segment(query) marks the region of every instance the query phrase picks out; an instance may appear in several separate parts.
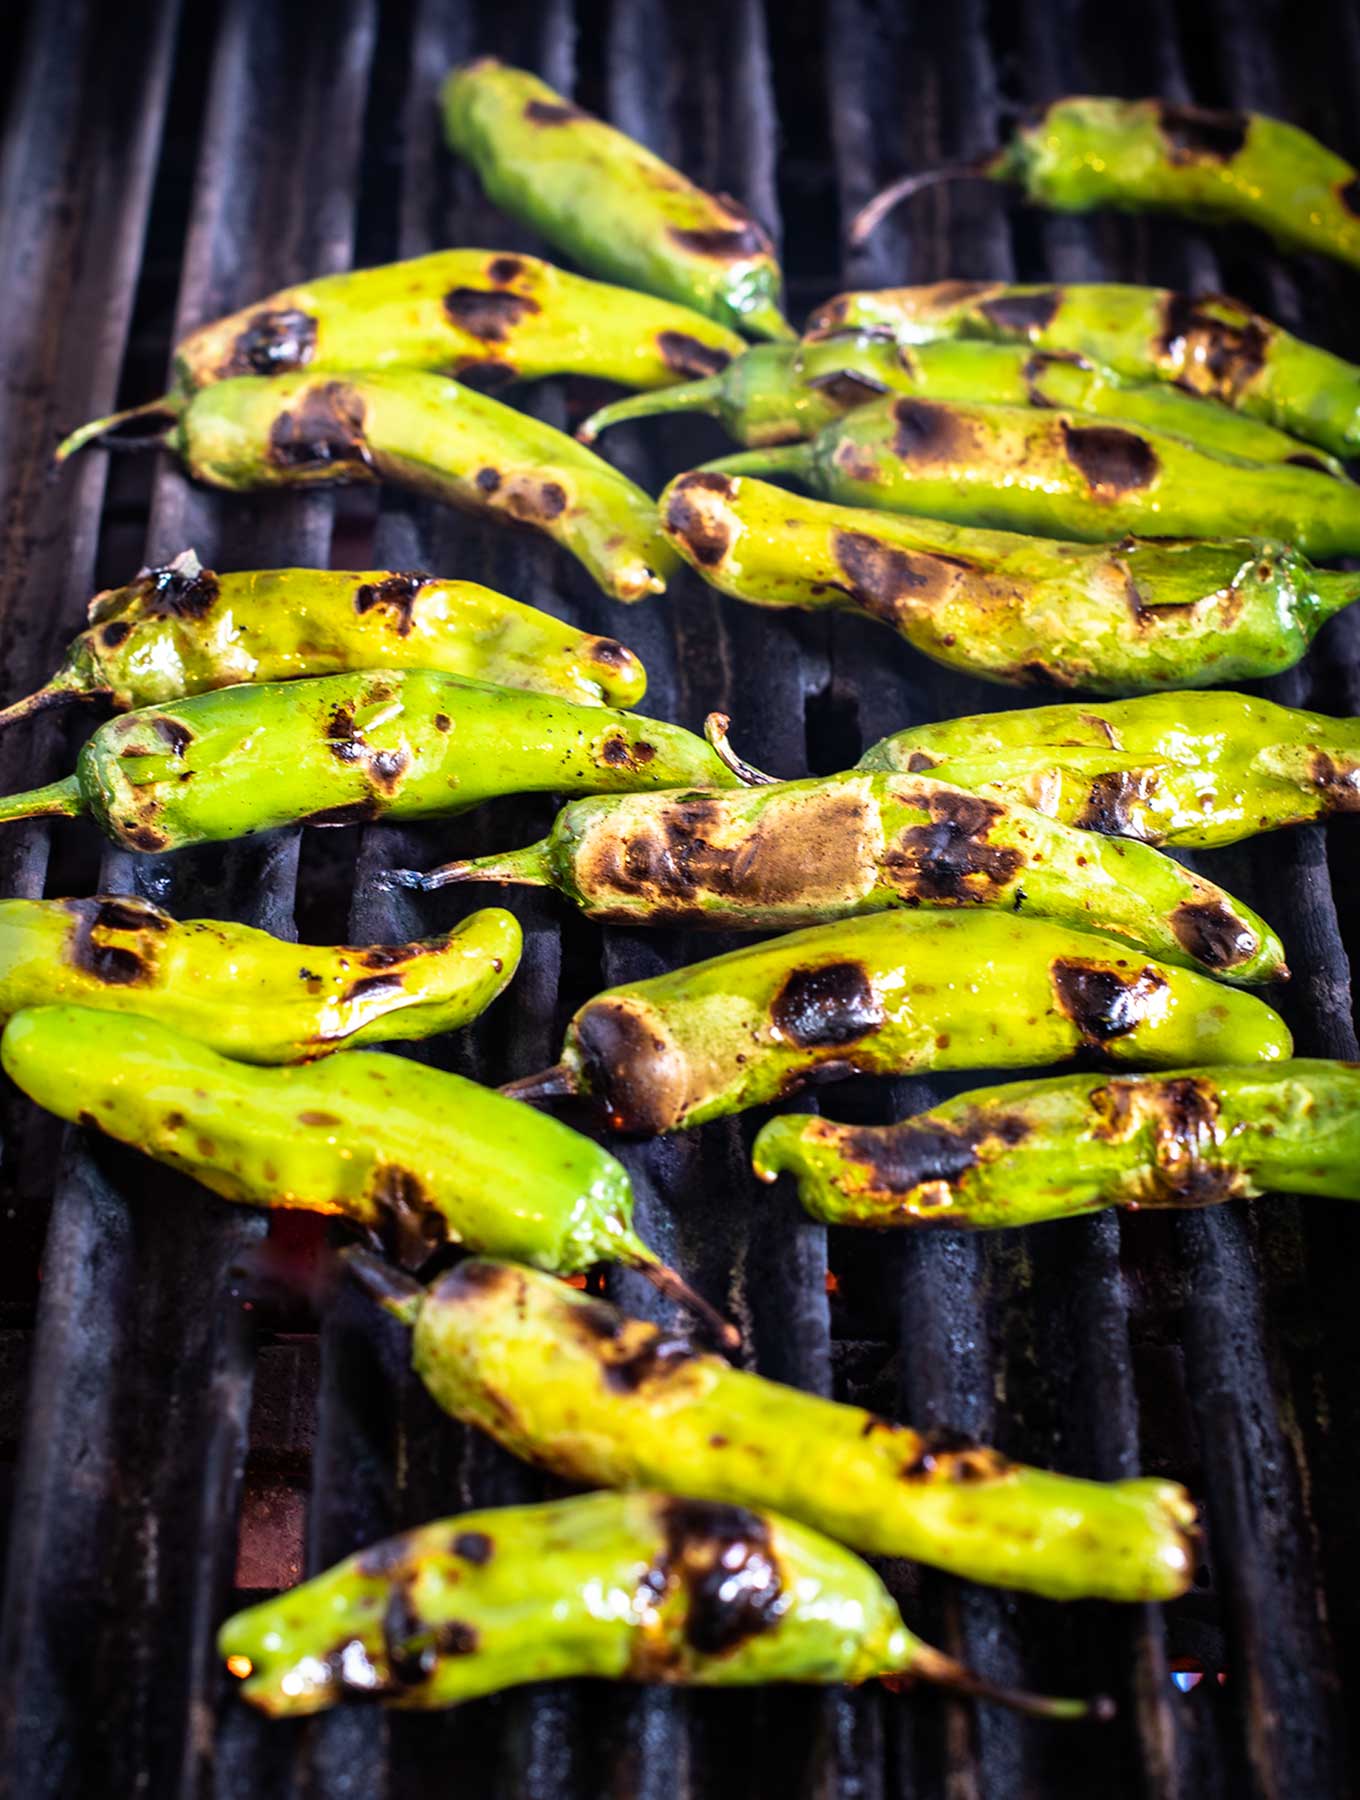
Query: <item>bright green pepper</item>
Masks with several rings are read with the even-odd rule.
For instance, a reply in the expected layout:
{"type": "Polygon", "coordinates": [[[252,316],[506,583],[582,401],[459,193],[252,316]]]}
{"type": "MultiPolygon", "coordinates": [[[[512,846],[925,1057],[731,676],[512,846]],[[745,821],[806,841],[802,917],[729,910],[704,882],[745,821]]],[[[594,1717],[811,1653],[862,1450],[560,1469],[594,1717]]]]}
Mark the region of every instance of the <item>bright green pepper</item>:
{"type": "Polygon", "coordinates": [[[438,1709],[524,1683],[568,1676],[703,1686],[739,1686],[778,1681],[822,1684],[910,1676],[1050,1719],[1111,1716],[1110,1702],[1051,1699],[997,1688],[912,1635],[878,1576],[853,1554],[789,1520],[664,1496],[606,1494],[463,1514],[404,1533],[349,1558],[291,1591],[234,1615],[221,1628],[217,1644],[245,1699],[272,1717],[312,1714],[349,1698],[407,1709],[438,1709]]]}
{"type": "Polygon", "coordinates": [[[669,298],[735,329],[766,338],[793,336],[781,310],[782,277],[770,238],[732,197],[707,193],[634,140],[572,104],[535,75],[484,56],[449,73],[440,96],[448,146],[473,165],[490,199],[510,216],[526,224],[587,269],[628,286],[669,298]]]}
{"type": "Polygon", "coordinates": [[[859,761],[862,768],[925,771],[968,790],[1028,805],[1077,827],[1162,844],[1201,847],[1229,844],[1264,832],[1342,812],[1360,811],[1360,719],[1336,719],[1233,693],[1175,693],[1111,704],[1073,704],[988,714],[906,729],[874,744],[859,761]]]}
{"type": "Polygon", "coordinates": [[[915,648],[939,662],[1008,685],[1047,685],[1116,694],[1210,682],[1262,678],[1295,665],[1325,622],[1360,594],[1360,575],[1318,570],[1289,546],[1247,538],[1169,542],[1128,538],[1114,545],[1095,547],[809,500],[750,477],[699,471],[678,476],[660,496],[661,517],[670,540],[703,578],[721,591],[757,606],[857,610],[893,628],[915,648]]]}
{"type": "Polygon", "coordinates": [[[163,567],[143,570],[131,584],[99,593],[89,604],[90,627],[75,639],[58,673],[37,692],[0,712],[0,727],[80,698],[106,700],[121,712],[239,683],[276,681],[377,667],[433,669],[510,687],[525,688],[588,704],[635,705],[645,692],[646,675],[638,659],[615,639],[581,632],[546,613],[476,584],[405,572],[296,569],[216,574],[188,550],[163,567]]]}
{"type": "Polygon", "coordinates": [[[1185,1591],[1192,1573],[1193,1504],[1180,1484],[1148,1478],[1101,1484],[1026,1467],[950,1431],[924,1432],[735,1369],[671,1330],[643,1321],[546,1276],[503,1263],[468,1260],[424,1290],[360,1251],[350,1265],[391,1311],[413,1327],[412,1364],[441,1408],[513,1452],[576,1485],[658,1489],[698,1499],[779,1511],[864,1553],[918,1560],[970,1579],[1062,1599],[1167,1600],[1185,1591]]]}
{"type": "Polygon", "coordinates": [[[559,813],[549,837],[522,850],[446,864],[427,874],[396,870],[387,879],[427,891],[468,879],[555,886],[596,920],[753,930],[785,929],[899,907],[997,908],[1102,931],[1174,963],[1244,982],[1272,980],[1285,973],[1283,946],[1263,920],[1221,890],[1144,845],[1100,839],[1054,822],[1026,806],[1008,806],[919,775],[851,772],[820,779],[773,784],[726,794],[679,792],[596,797],[572,803],[559,813]]]}
{"type": "Polygon", "coordinates": [[[732,788],[738,782],[706,743],[679,727],[625,712],[420,669],[377,670],[216,690],[107,720],[82,747],[75,775],[27,793],[0,799],[0,820],[89,813],[107,835],[130,849],[161,852],[190,844],[233,839],[293,822],[323,825],[450,815],[502,794],[549,791],[607,791],[686,784],[732,788]]]}
{"type": "MultiPolygon", "coordinates": [[[[194,478],[228,491],[386,480],[467,509],[486,512],[538,529],[577,557],[606,593],[628,602],[663,590],[676,561],[658,530],[654,503],[639,487],[563,432],[456,382],[425,371],[398,369],[232,378],[188,394],[174,393],[119,417],[168,416],[170,422],[155,441],[176,453],[194,478]]],[[[56,454],[64,461],[98,426],[67,439],[56,454]]]]}
{"type": "Polygon", "coordinates": [[[580,1007],[568,1027],[562,1060],[555,1068],[512,1083],[503,1091],[528,1100],[583,1093],[601,1102],[614,1129],[643,1134],[680,1130],[782,1097],[813,1080],[936,1069],[1037,1066],[1093,1050],[1114,1061],[1170,1066],[1205,1060],[1276,1061],[1291,1054],[1291,1037],[1279,1016],[1255,996],[1218,986],[1203,975],[1154,962],[1112,939],[1059,924],[980,910],[962,913],[896,911],[815,927],[607,991],[580,1007]]]}
{"type": "Polygon", "coordinates": [[[396,946],[302,947],[240,924],[207,920],[176,921],[157,906],[133,896],[100,895],[89,899],[0,901],[0,1020],[24,1008],[60,1002],[154,1018],[232,1058],[259,1063],[289,1062],[360,1044],[421,1038],[462,1026],[481,1014],[510,983],[521,957],[521,929],[513,915],[499,908],[478,911],[444,936],[396,946]]]}
{"type": "Polygon", "coordinates": [[[1174,436],[1077,412],[902,398],[865,405],[819,432],[809,443],[744,451],[703,465],[713,473],[793,476],[827,500],[1079,541],[1107,542],[1134,531],[1153,536],[1226,536],[1247,517],[1254,528],[1322,558],[1360,552],[1360,488],[1318,469],[1257,462],[1210,453],[1174,436]]]}
{"type": "Polygon", "coordinates": [[[871,327],[913,344],[956,338],[1027,344],[1046,351],[1078,353],[1133,380],[1161,380],[1235,408],[1344,458],[1360,453],[1360,367],[1296,338],[1239,302],[1220,295],[1193,295],[1157,288],[1116,284],[1015,285],[951,281],[926,286],[842,293],[812,314],[810,330],[840,333],[847,327],[871,327]]]}
{"type": "Polygon", "coordinates": [[[814,1216],[832,1223],[878,1227],[1000,1228],[1076,1216],[1111,1206],[1166,1208],[1198,1207],[1275,1190],[1360,1200],[1360,1066],[1301,1059],[1275,1065],[1267,1072],[1228,1067],[1190,1069],[1159,1076],[1076,1075],[975,1090],[892,1126],[852,1127],[809,1116],[786,1115],[767,1122],[754,1144],[755,1172],[769,1182],[782,1170],[795,1174],[802,1203],[814,1216]]]}

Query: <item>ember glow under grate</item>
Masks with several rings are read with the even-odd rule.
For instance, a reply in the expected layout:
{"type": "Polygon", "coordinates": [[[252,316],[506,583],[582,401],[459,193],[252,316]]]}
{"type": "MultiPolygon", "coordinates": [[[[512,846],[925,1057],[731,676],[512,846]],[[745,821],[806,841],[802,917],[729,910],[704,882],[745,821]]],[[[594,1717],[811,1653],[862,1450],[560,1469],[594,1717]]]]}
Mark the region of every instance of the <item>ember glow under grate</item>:
{"type": "MultiPolygon", "coordinates": [[[[643,1233],[738,1321],[763,1373],[993,1441],[1014,1456],[1089,1475],[1178,1474],[1205,1502],[1208,1531],[1195,1590],[1172,1608],[1060,1607],[888,1568],[912,1624],[998,1679],[1117,1695],[1114,1727],[1046,1728],[928,1696],[787,1691],[687,1695],[582,1685],[518,1692],[432,1718],[356,1709],[274,1725],[243,1708],[213,1653],[214,1627],[233,1603],[441,1512],[542,1496],[549,1485],[439,1415],[404,1365],[402,1335],[349,1287],[327,1300],[328,1237],[316,1220],[259,1219],[3,1097],[1,1335],[11,1532],[0,1646],[0,1739],[16,1795],[81,1795],[646,1797],[1017,1795],[1334,1796],[1353,1779],[1340,1694],[1357,1679],[1360,1389],[1351,1352],[1360,1216],[1339,1204],[1278,1200],[1184,1217],[1107,1217],[979,1240],[832,1238],[749,1176],[750,1119],[624,1152],[640,1191],[643,1233]]],[[[712,187],[737,194],[782,237],[793,319],[840,287],[946,277],[1120,279],[1227,289],[1346,356],[1360,355],[1353,275],[1309,261],[1276,262],[1256,239],[1151,221],[1046,218],[985,187],[932,191],[903,208],[847,263],[842,223],[900,168],[968,160],[996,143],[1013,108],[1068,91],[1150,94],[1280,112],[1359,161],[1360,22],[1351,8],[1159,1],[1128,15],[1101,4],[894,6],[851,0],[783,8],[742,0],[707,21],[668,1],[338,0],[324,14],[252,0],[182,8],[170,0],[52,2],[4,22],[0,463],[0,645],[6,699],[44,678],[94,590],[192,545],[210,566],[416,567],[482,580],[631,643],[652,673],[646,709],[693,726],[719,708],[746,754],[780,772],[831,771],[898,726],[1009,703],[1003,694],[930,666],[864,620],[756,614],[679,577],[670,596],[623,614],[550,546],[386,493],[224,499],[191,489],[166,464],[89,454],[56,480],[46,459],[62,428],[159,390],[176,336],[303,275],[456,243],[541,250],[488,206],[439,145],[434,90],[450,63],[488,52],[534,67],[712,187]]],[[[159,860],[103,851],[88,829],[35,823],[0,833],[3,893],[126,892],[315,939],[398,940],[443,928],[485,894],[385,892],[375,872],[529,841],[547,825],[547,804],[518,802],[434,829],[294,833],[159,860]]],[[[1346,821],[1218,853],[1204,866],[1283,930],[1296,976],[1284,1003],[1302,1053],[1355,1057],[1348,961],[1360,843],[1346,821]]],[[[568,1013],[595,989],[720,946],[588,925],[549,895],[514,895],[528,945],[512,994],[474,1028],[416,1053],[492,1082],[550,1063],[568,1013]]],[[[1360,712],[1360,623],[1342,616],[1272,697],[1335,712],[1360,712]]],[[[613,433],[608,453],[647,486],[721,448],[716,427],[679,421],[613,433]]],[[[81,722],[46,720],[0,738],[6,792],[65,770],[81,722]]],[[[881,1120],[945,1094],[951,1084],[844,1085],[822,1099],[834,1116],[881,1120]]],[[[604,390],[547,384],[524,399],[554,423],[576,422],[604,390]]],[[[640,1312],[661,1304],[635,1275],[610,1289],[640,1312]]]]}

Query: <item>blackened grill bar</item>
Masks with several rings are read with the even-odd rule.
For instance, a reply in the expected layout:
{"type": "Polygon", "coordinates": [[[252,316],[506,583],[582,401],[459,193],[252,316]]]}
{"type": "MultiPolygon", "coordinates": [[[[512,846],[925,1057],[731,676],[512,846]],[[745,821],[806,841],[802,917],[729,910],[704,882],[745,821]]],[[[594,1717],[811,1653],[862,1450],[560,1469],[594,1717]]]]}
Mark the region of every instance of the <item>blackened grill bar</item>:
{"type": "MultiPolygon", "coordinates": [[[[1103,1218],[994,1239],[831,1240],[786,1197],[752,1193],[748,1121],[626,1150],[648,1238],[740,1320],[763,1373],[999,1442],[1012,1455],[1094,1475],[1183,1473],[1207,1505],[1205,1571],[1172,1609],[1058,1608],[890,1569],[913,1624],[1000,1678],[1109,1689],[1123,1704],[1110,1732],[1059,1734],[986,1710],[877,1692],[683,1695],[582,1685],[520,1692],[430,1719],[355,1708],[300,1726],[266,1724],[240,1705],[213,1657],[212,1629],[232,1602],[238,1537],[308,1483],[301,1575],[397,1528],[466,1506],[539,1498],[547,1484],[436,1413],[405,1367],[398,1334],[344,1287],[315,1321],[263,1281],[289,1239],[73,1132],[63,1141],[10,1105],[0,1175],[24,1247],[0,1277],[6,1335],[28,1352],[0,1645],[0,1760],[24,1796],[140,1791],[179,1796],[413,1795],[646,1796],[1041,1794],[1333,1796],[1355,1780],[1337,1697],[1360,1673],[1354,1521],[1360,1397],[1349,1350],[1360,1217],[1284,1199],[1185,1219],[1103,1218]],[[271,1369],[299,1396],[277,1420],[271,1369]],[[315,1402],[300,1371],[320,1351],[315,1402]]],[[[304,274],[461,243],[542,250],[495,212],[438,147],[434,91],[449,64],[486,52],[535,67],[715,189],[733,191],[781,236],[795,318],[837,288],[948,277],[1133,279],[1228,289],[1346,355],[1360,353],[1347,274],[1263,258],[1257,243],[1142,221],[1046,219],[981,188],[921,196],[843,262],[836,228],[900,168],[966,160],[1000,139],[1004,107],[1072,91],[1145,93],[1294,116],[1354,160],[1360,35],[1345,8],[1300,15],[1159,0],[1127,20],[1103,6],[892,8],[857,0],[779,9],[744,0],[700,33],[680,0],[462,4],[460,0],[343,0],[325,15],[248,0],[195,9],[153,1],[33,6],[9,91],[0,186],[6,259],[0,628],[7,696],[34,686],[135,533],[148,561],[191,545],[224,568],[299,562],[438,569],[543,602],[588,630],[618,629],[618,613],[550,549],[399,497],[217,499],[161,471],[150,485],[92,455],[53,485],[45,461],[59,428],[127,399],[181,332],[304,274]]],[[[1008,702],[846,619],[775,619],[723,603],[687,575],[670,599],[629,613],[629,636],[652,674],[648,709],[690,722],[714,707],[734,716],[743,746],[780,770],[839,768],[889,729],[1008,702]]],[[[548,808],[520,802],[513,814],[409,835],[388,826],[153,859],[95,858],[77,829],[34,824],[0,839],[5,894],[121,886],[178,909],[373,941],[441,929],[464,901],[381,889],[380,867],[477,853],[537,835],[548,808]]],[[[1347,964],[1360,845],[1344,825],[1214,856],[1211,872],[1283,927],[1297,976],[1287,1005],[1303,1054],[1355,1056],[1347,964]]],[[[594,990],[701,952],[681,934],[599,931],[534,893],[516,899],[528,943],[512,999],[471,1030],[418,1053],[491,1082],[549,1062],[567,1014],[594,990]]],[[[1272,698],[1360,712],[1360,625],[1341,619],[1272,698]]],[[[717,440],[679,421],[611,441],[610,455],[653,491],[717,440]]],[[[68,767],[75,722],[0,741],[7,790],[68,767]]],[[[943,1083],[841,1090],[836,1115],[881,1120],[944,1096],[943,1083]]],[[[555,424],[581,416],[594,391],[557,384],[532,401],[555,424]]],[[[634,1310],[658,1312],[652,1292],[626,1273],[609,1285],[634,1310]]]]}

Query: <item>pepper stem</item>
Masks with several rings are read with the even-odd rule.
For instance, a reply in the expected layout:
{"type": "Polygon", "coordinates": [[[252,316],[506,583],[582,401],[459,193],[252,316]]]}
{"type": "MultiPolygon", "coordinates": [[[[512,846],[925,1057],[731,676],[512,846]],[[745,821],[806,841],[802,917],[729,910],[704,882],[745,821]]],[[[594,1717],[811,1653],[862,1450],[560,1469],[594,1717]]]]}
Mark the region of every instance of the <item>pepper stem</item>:
{"type": "Polygon", "coordinates": [[[780,779],[757,769],[740,758],[731,746],[728,737],[731,721],[728,715],[716,711],[707,715],[704,724],[704,736],[717,757],[737,778],[744,786],[754,787],[778,784],[780,779]]]}
{"type": "Polygon", "coordinates": [[[879,191],[852,218],[847,235],[850,246],[858,247],[867,239],[887,215],[906,199],[929,187],[958,180],[992,178],[992,156],[971,163],[949,166],[902,176],[879,191]]]}
{"type": "Polygon", "coordinates": [[[635,1248],[619,1259],[646,1277],[659,1291],[701,1319],[713,1338],[724,1350],[735,1351],[741,1348],[741,1334],[717,1309],[684,1280],[677,1271],[662,1261],[640,1240],[635,1240],[635,1248]]]}
{"type": "Polygon", "coordinates": [[[0,709],[0,731],[10,725],[52,709],[91,697],[89,691],[71,678],[65,680],[59,675],[42,688],[5,708],[0,709]]]}
{"type": "Polygon", "coordinates": [[[365,1293],[392,1316],[410,1328],[415,1325],[426,1291],[422,1284],[372,1252],[357,1246],[349,1246],[340,1252],[342,1261],[365,1293]]]}
{"type": "Polygon", "coordinates": [[[534,1104],[550,1099],[574,1096],[582,1091],[576,1076],[566,1063],[560,1063],[548,1069],[528,1075],[502,1085],[498,1091],[504,1096],[534,1104]]]}
{"type": "Polygon", "coordinates": [[[749,306],[739,308],[739,329],[746,335],[774,341],[794,341],[798,335],[772,299],[758,299],[749,306]]]}
{"type": "Polygon", "coordinates": [[[385,885],[399,886],[429,893],[456,882],[486,880],[519,885],[556,886],[550,859],[551,841],[546,838],[519,850],[477,858],[451,861],[428,871],[405,869],[390,869],[383,872],[382,880],[385,885]]]}
{"type": "Polygon", "coordinates": [[[0,797],[0,823],[42,816],[79,817],[87,810],[77,775],[73,775],[54,782],[19,794],[0,797]]]}
{"type": "Polygon", "coordinates": [[[666,413],[704,413],[717,417],[723,397],[723,376],[720,374],[656,390],[638,393],[601,407],[586,419],[574,435],[584,444],[593,444],[599,434],[615,425],[666,413]]]}
{"type": "MultiPolygon", "coordinates": [[[[132,420],[160,415],[176,416],[180,409],[174,395],[166,394],[153,401],[115,413],[82,425],[61,441],[54,454],[55,462],[62,464],[87,444],[103,437],[109,432],[132,420]]],[[[127,448],[140,448],[160,442],[159,435],[143,439],[133,440],[121,446],[127,448]]]]}
{"type": "Polygon", "coordinates": [[[1360,597],[1360,572],[1348,571],[1314,570],[1311,577],[1315,596],[1315,619],[1319,626],[1360,597]]]}
{"type": "Polygon", "coordinates": [[[806,443],[750,449],[699,465],[702,471],[738,475],[748,474],[756,476],[791,475],[806,480],[810,479],[813,459],[813,446],[806,443]]]}
{"type": "Polygon", "coordinates": [[[918,1678],[979,1699],[987,1700],[1028,1717],[1058,1721],[1088,1719],[1105,1723],[1114,1717],[1116,1709],[1112,1698],[1099,1694],[1088,1699],[1040,1695],[995,1684],[953,1658],[909,1635],[910,1645],[906,1669],[879,1677],[885,1686],[896,1693],[905,1690],[918,1678]]]}

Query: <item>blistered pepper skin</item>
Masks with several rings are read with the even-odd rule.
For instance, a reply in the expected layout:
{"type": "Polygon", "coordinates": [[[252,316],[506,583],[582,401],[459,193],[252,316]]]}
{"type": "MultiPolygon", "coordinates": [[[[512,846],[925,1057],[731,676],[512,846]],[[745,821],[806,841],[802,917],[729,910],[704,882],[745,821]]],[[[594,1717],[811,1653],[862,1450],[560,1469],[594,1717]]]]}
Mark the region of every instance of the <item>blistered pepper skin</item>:
{"type": "Polygon", "coordinates": [[[766,338],[793,335],[781,312],[782,275],[768,235],[734,199],[705,192],[636,141],[575,106],[533,74],[486,57],[451,71],[441,95],[445,135],[450,148],[473,165],[490,200],[583,266],[611,280],[677,301],[735,330],[766,338]]]}
{"type": "Polygon", "coordinates": [[[1087,1050],[1112,1060],[1162,1067],[1201,1061],[1277,1061],[1289,1055],[1293,1044],[1281,1018],[1259,999],[1193,972],[1162,965],[1106,936],[980,910],[966,913],[891,911],[798,932],[601,993],[574,1014],[557,1068],[510,1084],[505,1091],[529,1099],[584,1093],[600,1102],[614,1129],[642,1135],[683,1129],[782,1097],[809,1083],[856,1074],[900,1074],[918,1070],[1043,1066],[1087,1050]]]}
{"type": "Polygon", "coordinates": [[[1221,537],[1236,530],[1245,516],[1257,530],[1322,559],[1360,551],[1360,487],[1316,468],[1256,462],[1210,453],[1181,438],[1079,412],[902,398],[867,404],[823,429],[808,443],[745,451],[705,464],[706,470],[734,475],[783,475],[805,483],[820,497],[843,505],[919,514],[960,523],[1086,542],[1109,542],[1130,533],[1161,537],[1221,537]]]}
{"type": "Polygon", "coordinates": [[[465,879],[551,884],[598,921],[749,930],[787,929],[899,907],[994,908],[1108,933],[1171,962],[1244,983],[1277,979],[1284,971],[1284,947],[1265,922],[1230,896],[1147,846],[1099,838],[1061,825],[1028,807],[1004,805],[919,775],[851,773],[712,795],[690,792],[598,797],[572,803],[560,812],[549,837],[520,851],[446,865],[424,876],[397,870],[393,879],[427,890],[465,879]]]}
{"type": "Polygon", "coordinates": [[[368,670],[341,675],[221,689],[109,719],[82,747],[75,775],[29,794],[0,799],[0,819],[87,812],[110,838],[130,849],[159,853],[196,843],[229,840],[294,822],[321,825],[450,815],[502,794],[537,791],[604,791],[686,784],[732,788],[738,782],[704,741],[676,726],[629,713],[422,670],[368,670]]]}
{"type": "Polygon", "coordinates": [[[1123,284],[1008,284],[953,281],[914,287],[841,293],[812,315],[810,331],[839,333],[852,326],[883,330],[909,345],[959,338],[1028,345],[1037,350],[1080,354],[1133,380],[1162,380],[1241,411],[1343,458],[1360,453],[1360,367],[1299,339],[1232,298],[1123,284]]]}
{"type": "Polygon", "coordinates": [[[502,1263],[473,1259],[397,1305],[413,1323],[412,1363],[441,1408],[523,1458],[578,1485],[660,1489],[698,1499],[779,1512],[867,1554],[912,1558],[970,1579],[1065,1599],[1166,1600],[1184,1591],[1194,1565],[1190,1547],[1195,1510],[1183,1487],[1161,1479],[1096,1483],[1028,1468],[947,1431],[925,1433],[733,1368],[679,1334],[638,1319],[543,1275],[502,1263]]]}
{"type": "Polygon", "coordinates": [[[990,797],[1020,801],[1079,828],[1187,848],[1219,846],[1335,813],[1360,812],[1360,720],[1333,718],[1234,693],[1171,693],[1106,705],[1074,704],[987,714],[904,730],[878,742],[859,760],[862,768],[919,770],[990,797]]]}
{"type": "Polygon", "coordinates": [[[1233,1067],[1192,1068],[1165,1075],[1068,1076],[975,1090],[892,1126],[850,1127],[812,1116],[784,1115],[767,1123],[754,1143],[755,1172],[768,1181],[785,1171],[795,1175],[804,1208],[823,1221],[856,1226],[993,1229],[1077,1216],[1109,1207],[1188,1209],[1278,1190],[1360,1200],[1360,1067],[1335,1062],[1298,1059],[1260,1071],[1233,1067]]]}
{"type": "Polygon", "coordinates": [[[1165,542],[1130,538],[1106,547],[1077,544],[807,499],[748,476],[696,471],[676,477],[659,499],[663,523],[674,546],[703,578],[722,592],[757,606],[853,610],[886,624],[931,659],[1005,685],[1073,688],[1100,694],[1123,694],[1266,677],[1297,664],[1325,621],[1360,593],[1360,576],[1317,569],[1285,544],[1246,538],[1165,542]]]}
{"type": "Polygon", "coordinates": [[[460,1027],[481,1014],[511,981],[520,960],[522,933],[514,916],[497,907],[474,913],[447,935],[398,946],[303,947],[238,924],[211,920],[177,921],[157,906],[132,896],[99,895],[89,899],[0,901],[0,1020],[30,1006],[61,1003],[150,1017],[231,1058],[260,1063],[293,1062],[359,1044],[420,1038],[460,1027]]]}

